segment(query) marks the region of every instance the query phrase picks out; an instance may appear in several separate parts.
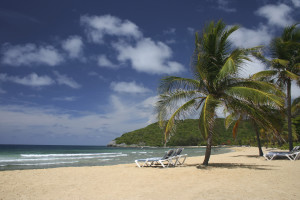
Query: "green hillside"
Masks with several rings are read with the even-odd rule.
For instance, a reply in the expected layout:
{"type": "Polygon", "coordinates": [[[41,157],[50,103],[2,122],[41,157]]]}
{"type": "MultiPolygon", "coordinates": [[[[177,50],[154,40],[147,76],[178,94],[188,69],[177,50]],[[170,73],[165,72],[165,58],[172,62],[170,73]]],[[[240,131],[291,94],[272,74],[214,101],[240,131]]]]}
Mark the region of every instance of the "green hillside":
{"type": "MultiPolygon", "coordinates": [[[[224,144],[231,145],[256,145],[256,139],[254,130],[251,123],[247,121],[242,121],[239,126],[237,138],[233,140],[232,133],[232,126],[226,131],[224,124],[224,119],[220,118],[216,120],[215,132],[216,136],[215,136],[213,141],[214,145],[220,145],[224,144]]],[[[123,135],[115,139],[116,144],[137,145],[142,146],[163,146],[163,142],[164,138],[163,131],[159,128],[158,123],[153,123],[147,127],[123,134],[123,135]]],[[[177,125],[176,132],[170,139],[167,144],[169,146],[189,146],[204,145],[206,144],[199,131],[198,126],[198,119],[187,119],[182,121],[177,125]]]]}

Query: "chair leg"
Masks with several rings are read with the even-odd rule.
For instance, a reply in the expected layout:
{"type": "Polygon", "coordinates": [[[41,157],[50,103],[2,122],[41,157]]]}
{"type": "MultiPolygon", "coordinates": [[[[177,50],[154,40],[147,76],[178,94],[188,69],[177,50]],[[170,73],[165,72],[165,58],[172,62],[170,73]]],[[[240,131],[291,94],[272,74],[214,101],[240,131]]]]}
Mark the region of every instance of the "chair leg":
{"type": "Polygon", "coordinates": [[[159,162],[163,167],[164,168],[165,168],[165,164],[164,166],[163,161],[160,160],[159,162]]]}
{"type": "Polygon", "coordinates": [[[135,162],[139,168],[141,168],[140,163],[139,165],[138,160],[135,160],[135,162]]]}

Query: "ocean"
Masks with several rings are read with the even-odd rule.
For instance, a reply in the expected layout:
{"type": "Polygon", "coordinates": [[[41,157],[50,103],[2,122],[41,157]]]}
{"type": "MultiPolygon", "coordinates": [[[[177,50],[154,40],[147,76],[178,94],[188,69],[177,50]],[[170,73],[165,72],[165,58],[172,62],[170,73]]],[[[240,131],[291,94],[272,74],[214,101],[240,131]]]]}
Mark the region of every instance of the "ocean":
{"type": "MultiPolygon", "coordinates": [[[[143,158],[156,157],[162,157],[169,148],[152,148],[148,147],[142,148],[123,148],[100,146],[78,146],[56,145],[0,145],[0,171],[9,170],[41,169],[49,168],[66,167],[95,166],[113,165],[122,164],[134,163],[134,160],[143,158]]],[[[197,148],[185,148],[183,152],[184,154],[188,154],[188,157],[204,155],[205,149],[206,148],[201,147],[197,148]]],[[[212,154],[219,154],[229,152],[230,150],[226,148],[212,148],[212,154]]]]}

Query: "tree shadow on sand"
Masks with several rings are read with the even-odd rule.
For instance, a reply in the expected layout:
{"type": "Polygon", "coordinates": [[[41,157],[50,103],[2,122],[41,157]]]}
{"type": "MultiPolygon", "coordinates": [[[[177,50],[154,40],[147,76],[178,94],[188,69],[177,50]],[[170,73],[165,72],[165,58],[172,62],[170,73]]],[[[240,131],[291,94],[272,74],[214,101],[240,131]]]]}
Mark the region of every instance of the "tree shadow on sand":
{"type": "Polygon", "coordinates": [[[262,156],[256,155],[239,155],[235,156],[230,156],[233,157],[241,157],[254,158],[264,158],[262,156]]]}
{"type": "Polygon", "coordinates": [[[198,164],[186,164],[185,167],[196,167],[197,169],[206,170],[211,170],[216,168],[233,169],[243,169],[260,170],[274,170],[274,166],[268,165],[260,165],[250,164],[232,163],[211,163],[207,166],[206,166],[198,164]]]}

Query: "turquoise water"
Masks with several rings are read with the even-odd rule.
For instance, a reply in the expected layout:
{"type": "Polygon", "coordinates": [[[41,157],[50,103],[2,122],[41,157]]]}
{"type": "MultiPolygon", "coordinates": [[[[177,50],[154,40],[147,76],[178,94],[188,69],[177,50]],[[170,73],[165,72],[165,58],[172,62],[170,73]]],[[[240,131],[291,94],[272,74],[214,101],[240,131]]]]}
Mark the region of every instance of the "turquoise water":
{"type": "MultiPolygon", "coordinates": [[[[0,170],[12,170],[35,169],[66,167],[96,166],[123,164],[132,163],[137,159],[153,157],[161,157],[170,148],[120,148],[101,146],[74,146],[52,145],[0,145],[0,170]]],[[[184,154],[188,154],[189,157],[194,156],[199,156],[204,155],[205,149],[200,147],[198,148],[185,148],[183,152],[184,154]]],[[[217,154],[229,152],[231,150],[224,148],[212,148],[212,154],[217,154]]]]}

